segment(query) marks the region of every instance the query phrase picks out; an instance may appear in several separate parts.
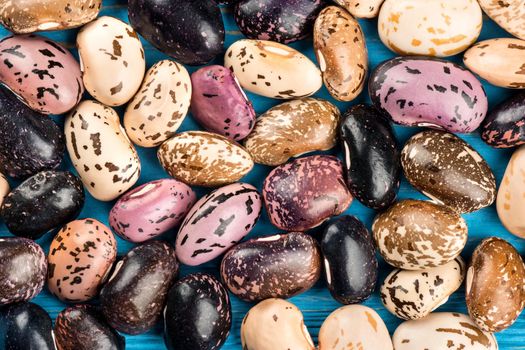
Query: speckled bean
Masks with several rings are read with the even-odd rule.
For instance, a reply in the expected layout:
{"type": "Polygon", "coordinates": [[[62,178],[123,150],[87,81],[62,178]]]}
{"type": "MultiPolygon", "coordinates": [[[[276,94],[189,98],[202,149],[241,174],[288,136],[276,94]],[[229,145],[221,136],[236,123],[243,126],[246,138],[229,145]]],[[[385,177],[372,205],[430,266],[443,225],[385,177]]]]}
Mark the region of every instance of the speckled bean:
{"type": "Polygon", "coordinates": [[[189,211],[177,234],[176,245],[177,257],[184,264],[194,266],[202,264],[215,258],[223,253],[243,238],[252,230],[260,216],[262,205],[262,201],[259,193],[256,188],[249,184],[235,183],[218,189],[201,198],[189,211]]]}
{"type": "Polygon", "coordinates": [[[304,231],[317,226],[332,216],[341,214],[349,207],[352,201],[352,197],[344,183],[342,164],[335,156],[317,155],[297,159],[273,169],[263,182],[263,195],[265,204],[271,223],[281,229],[288,231],[304,231]]]}
{"type": "Polygon", "coordinates": [[[140,160],[136,151],[121,125],[119,117],[113,109],[95,101],[87,100],[79,104],[75,110],[66,118],[64,131],[66,138],[68,151],[73,164],[88,191],[97,199],[103,201],[113,200],[133,186],[140,176],[140,160]]]}
{"type": "Polygon", "coordinates": [[[193,86],[191,109],[193,118],[208,131],[217,133],[236,141],[242,140],[250,133],[254,126],[256,115],[253,106],[240,86],[238,81],[233,72],[223,66],[215,65],[203,67],[192,74],[191,79],[193,86]]]}
{"type": "Polygon", "coordinates": [[[313,98],[303,98],[282,103],[263,113],[258,119],[252,132],[245,140],[246,149],[252,156],[256,163],[273,166],[283,164],[291,158],[310,152],[328,150],[335,146],[337,138],[337,129],[340,119],[340,113],[336,106],[327,101],[313,98]]]}
{"type": "Polygon", "coordinates": [[[84,91],[80,66],[71,53],[61,45],[45,37],[34,35],[18,35],[4,38],[0,42],[0,80],[26,104],[35,111],[46,114],[62,114],[72,109],[80,100],[84,91]]]}
{"type": "Polygon", "coordinates": [[[173,136],[184,120],[188,111],[192,94],[192,86],[189,74],[184,66],[169,60],[163,60],[158,62],[149,69],[139,90],[128,105],[124,117],[123,124],[128,135],[134,144],[144,147],[156,147],[166,140],[173,136]]]}
{"type": "Polygon", "coordinates": [[[83,75],[83,80],[87,91],[97,100],[108,106],[119,106],[129,101],[139,89],[145,73],[145,59],[144,50],[137,34],[131,26],[116,18],[107,16],[103,16],[88,24],[81,29],[77,36],[77,44],[83,75]]]}
{"type": "Polygon", "coordinates": [[[230,291],[239,298],[246,301],[258,301],[270,298],[288,298],[306,291],[316,283],[320,276],[322,268],[321,259],[321,253],[317,243],[312,237],[301,233],[292,232],[285,234],[260,237],[238,244],[228,251],[222,260],[220,269],[222,279],[230,291]]]}

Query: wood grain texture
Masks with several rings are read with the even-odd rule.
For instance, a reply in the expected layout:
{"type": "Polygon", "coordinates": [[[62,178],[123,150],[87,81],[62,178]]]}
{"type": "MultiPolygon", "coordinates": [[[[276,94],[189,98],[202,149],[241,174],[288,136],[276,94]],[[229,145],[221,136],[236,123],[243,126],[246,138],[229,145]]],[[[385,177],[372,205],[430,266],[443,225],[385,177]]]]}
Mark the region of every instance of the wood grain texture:
{"type": "MultiPolygon", "coordinates": [[[[500,223],[494,205],[477,212],[465,215],[469,228],[469,238],[467,246],[462,256],[468,261],[474,248],[483,238],[494,235],[501,237],[511,242],[521,254],[525,254],[525,240],[515,237],[506,231],[500,223]]],[[[290,300],[303,311],[307,325],[316,342],[320,326],[327,315],[340,306],[330,295],[323,280],[309,291],[290,300]]],[[[481,141],[478,132],[467,135],[460,135],[487,160],[496,176],[498,184],[501,180],[512,150],[498,150],[490,148],[481,141]]],[[[367,41],[371,69],[382,61],[396,56],[381,43],[377,36],[377,20],[360,20],[367,41]]],[[[137,185],[156,179],[168,177],[157,161],[156,150],[138,148],[142,164],[143,172],[137,185]]],[[[497,335],[501,350],[518,349],[525,349],[523,338],[525,331],[525,315],[522,315],[513,327],[497,335]]],[[[160,322],[151,332],[138,336],[127,336],[127,349],[163,349],[162,326],[160,322]]],[[[240,349],[239,329],[243,317],[251,305],[232,297],[233,317],[233,328],[230,336],[223,349],[227,350],[240,349]]],[[[108,225],[108,213],[113,203],[101,203],[87,195],[86,203],[80,217],[93,217],[108,225]]],[[[372,298],[364,303],[379,312],[392,333],[401,321],[383,308],[376,290],[372,298]]],[[[104,0],[102,15],[110,15],[127,20],[127,2],[123,0],[104,0]]],[[[33,301],[44,307],[54,319],[65,305],[45,291],[33,301]]],[[[223,8],[223,12],[227,31],[226,47],[242,37],[231,15],[231,9],[223,8]]],[[[355,201],[345,214],[357,215],[369,229],[375,213],[355,201]]],[[[466,313],[463,287],[459,292],[455,293],[439,311],[456,311],[466,313]]],[[[257,165],[242,181],[251,183],[260,189],[264,178],[270,171],[269,167],[257,165]]],[[[62,32],[44,34],[64,44],[76,54],[75,45],[76,29],[62,32]]],[[[485,17],[483,32],[480,39],[507,37],[507,33],[485,17]]],[[[492,107],[513,93],[511,91],[493,87],[484,83],[492,107]]],[[[250,237],[279,232],[270,224],[265,212],[250,237]]],[[[249,94],[258,115],[280,102],[249,94]]],[[[199,268],[182,267],[182,275],[198,271],[205,271],[218,276],[218,259],[199,268]]],[[[148,68],[158,61],[167,57],[145,42],[148,68]]],[[[395,126],[395,130],[401,145],[420,129],[395,126]]],[[[425,198],[403,180],[399,195],[400,198],[425,198]]],[[[315,61],[311,38],[291,45],[306,54],[315,61]]],[[[358,102],[369,102],[368,94],[364,93],[353,103],[336,103],[342,111],[346,110],[349,106],[358,102]]],[[[180,130],[195,130],[199,128],[194,120],[188,115],[180,130]]],[[[133,245],[118,238],[118,251],[121,256],[133,245]]],[[[380,284],[392,268],[381,261],[380,284]]],[[[47,250],[52,239],[50,234],[37,241],[47,250]]],[[[317,96],[335,102],[324,88],[317,96]]],[[[62,168],[74,170],[67,156],[62,168]]],[[[163,238],[173,242],[175,232],[167,233],[163,238]]],[[[1,224],[0,229],[1,235],[9,235],[5,226],[1,224]]],[[[0,31],[0,38],[9,34],[3,27],[0,31]]],[[[341,157],[341,149],[335,149],[332,153],[341,157]]],[[[200,196],[210,190],[196,189],[200,196]]],[[[63,123],[63,117],[55,117],[57,123],[63,123]]],[[[451,59],[461,63],[461,55],[451,59]]],[[[213,62],[222,65],[222,57],[213,62]]],[[[318,235],[322,227],[311,234],[318,235]]],[[[122,117],[123,109],[117,109],[122,117]]]]}

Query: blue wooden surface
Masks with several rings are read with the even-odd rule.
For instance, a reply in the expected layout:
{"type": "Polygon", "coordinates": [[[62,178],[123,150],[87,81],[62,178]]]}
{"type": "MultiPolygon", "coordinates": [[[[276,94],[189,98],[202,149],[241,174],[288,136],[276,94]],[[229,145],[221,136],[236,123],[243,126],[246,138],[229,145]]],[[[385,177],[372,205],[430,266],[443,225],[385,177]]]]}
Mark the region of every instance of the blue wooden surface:
{"type": "MultiPolygon", "coordinates": [[[[468,261],[472,251],[483,238],[494,235],[501,237],[511,242],[523,255],[525,251],[525,241],[515,237],[506,231],[500,223],[496,213],[495,204],[476,213],[465,215],[469,228],[469,237],[467,246],[462,255],[468,261]]],[[[291,299],[303,312],[306,324],[315,341],[321,324],[326,316],[341,305],[331,298],[324,281],[320,281],[312,290],[291,299]]],[[[460,135],[477,150],[488,162],[495,174],[499,185],[512,151],[492,149],[481,141],[479,134],[460,135]]],[[[360,20],[366,38],[369,54],[370,68],[375,67],[378,63],[395,56],[378,40],[376,20],[360,20]]],[[[511,328],[496,335],[501,349],[525,349],[525,314],[511,328]]],[[[143,170],[138,184],[168,176],[158,164],[155,149],[138,148],[143,170]]],[[[144,335],[126,337],[128,349],[164,349],[161,323],[144,335]]],[[[240,324],[244,315],[252,305],[241,301],[232,296],[233,324],[231,335],[223,348],[227,350],[240,349],[240,324]]],[[[80,216],[95,218],[107,224],[109,211],[113,203],[101,203],[88,195],[85,206],[80,216]]],[[[364,304],[377,310],[392,333],[401,321],[383,308],[377,291],[364,304]]],[[[127,21],[127,2],[123,0],[104,0],[101,15],[111,15],[127,21]]],[[[34,301],[44,307],[53,319],[66,306],[44,290],[34,301]]],[[[242,37],[231,15],[231,9],[222,8],[227,31],[226,47],[242,37]]],[[[448,303],[438,309],[440,311],[456,311],[466,313],[463,287],[451,297],[448,303]]],[[[374,215],[373,211],[355,201],[346,213],[357,216],[370,228],[374,215]]],[[[63,44],[76,54],[75,43],[76,30],[44,34],[63,44]]],[[[512,91],[496,88],[485,83],[491,108],[512,94],[512,91]]],[[[263,180],[271,168],[258,165],[243,180],[260,188],[263,180]]],[[[481,39],[509,36],[493,22],[485,18],[481,39]]],[[[279,232],[270,224],[265,212],[249,237],[279,232]]],[[[280,102],[249,94],[258,114],[280,102]]],[[[219,259],[198,268],[182,267],[182,275],[198,271],[204,271],[217,275],[219,259]]],[[[166,57],[144,41],[148,67],[166,57]]],[[[425,198],[403,180],[399,194],[399,198],[425,198]]],[[[401,145],[419,130],[415,128],[405,128],[396,126],[395,130],[401,145]]],[[[291,44],[315,61],[311,39],[291,44]]],[[[343,111],[356,102],[369,102],[368,94],[364,93],[353,103],[337,103],[338,107],[343,111]]],[[[194,130],[199,128],[190,115],[186,119],[180,130],[194,130]]],[[[131,248],[132,244],[118,238],[118,252],[122,256],[131,248]]],[[[380,284],[392,268],[381,261],[379,282],[380,284]]],[[[52,239],[52,235],[48,235],[37,241],[47,250],[52,239]]],[[[315,95],[335,102],[324,89],[315,95]]],[[[62,167],[66,169],[74,169],[67,155],[62,167]]],[[[9,235],[4,225],[0,223],[0,235],[9,235]]],[[[176,232],[167,233],[163,238],[172,241],[176,232]]],[[[0,37],[5,37],[8,33],[3,27],[0,31],[0,37]]],[[[341,155],[340,148],[328,153],[341,155]]],[[[196,189],[199,195],[203,195],[208,190],[196,189]]],[[[461,55],[451,59],[461,63],[461,55]]],[[[222,56],[212,63],[222,64],[222,56]]],[[[63,117],[55,117],[57,123],[62,123],[63,117]]],[[[313,234],[320,233],[318,228],[313,234]]]]}

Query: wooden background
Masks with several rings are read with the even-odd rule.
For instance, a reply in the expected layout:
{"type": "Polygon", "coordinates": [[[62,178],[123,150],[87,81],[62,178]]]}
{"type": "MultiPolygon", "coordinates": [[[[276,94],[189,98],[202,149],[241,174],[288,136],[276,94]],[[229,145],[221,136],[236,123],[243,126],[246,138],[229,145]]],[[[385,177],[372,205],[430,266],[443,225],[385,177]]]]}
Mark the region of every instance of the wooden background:
{"type": "MultiPolygon", "coordinates": [[[[474,213],[465,215],[469,228],[469,238],[467,246],[462,255],[468,262],[472,251],[483,238],[494,235],[507,239],[523,254],[525,253],[525,241],[515,237],[507,232],[500,223],[494,205],[474,213]]],[[[324,281],[320,281],[313,289],[289,300],[302,309],[306,324],[315,341],[320,327],[326,316],[341,305],[331,298],[324,281]]],[[[495,174],[499,185],[512,150],[493,150],[481,141],[478,132],[461,136],[485,157],[495,174]]],[[[360,20],[367,42],[371,69],[381,62],[395,56],[378,40],[376,20],[360,20]]],[[[511,328],[497,335],[501,350],[525,349],[525,314],[511,328]]],[[[138,148],[143,170],[138,184],[168,176],[158,164],[155,149],[138,148]]],[[[153,330],[142,335],[126,337],[127,349],[163,349],[162,326],[160,322],[153,330]]],[[[227,350],[240,349],[240,324],[244,315],[252,305],[241,301],[232,296],[233,324],[231,333],[223,349],[227,350]]],[[[87,195],[86,203],[80,218],[90,217],[95,218],[107,224],[109,211],[113,203],[100,202],[87,195]]],[[[392,334],[400,321],[383,307],[377,292],[363,304],[375,309],[382,317],[392,334]]],[[[101,15],[111,15],[127,21],[127,0],[104,0],[101,15]]],[[[45,290],[33,301],[45,308],[53,319],[66,305],[60,302],[45,290]]],[[[242,34],[238,30],[229,8],[223,8],[223,15],[227,32],[225,47],[242,38],[242,34]]],[[[466,313],[463,287],[437,311],[454,311],[466,313]]],[[[346,213],[357,216],[370,228],[375,213],[355,201],[346,213]]],[[[75,44],[76,30],[43,34],[67,46],[76,54],[75,44]]],[[[259,165],[242,180],[260,188],[263,180],[271,168],[259,165]]],[[[512,94],[512,91],[496,88],[485,83],[491,108],[512,94]]],[[[490,38],[509,36],[494,23],[485,17],[483,30],[480,40],[490,38]]],[[[249,237],[276,233],[279,231],[269,223],[265,212],[249,237]]],[[[258,115],[280,102],[248,94],[253,102],[258,115]]],[[[183,267],[181,274],[185,275],[192,272],[203,271],[217,275],[219,260],[214,261],[198,268],[183,267]]],[[[157,61],[168,58],[144,41],[148,68],[157,61]]],[[[399,198],[425,198],[403,180],[399,194],[399,198]]],[[[395,131],[401,145],[419,129],[396,126],[395,131]]],[[[310,38],[291,45],[315,60],[310,38]]],[[[368,94],[364,93],[353,103],[337,103],[341,111],[345,111],[349,106],[358,102],[369,102],[368,94]]],[[[120,255],[124,254],[132,247],[131,243],[118,239],[118,250],[120,255]]],[[[189,115],[180,130],[194,130],[199,128],[189,115]]],[[[381,283],[392,268],[381,261],[380,266],[381,271],[378,283],[381,283]]],[[[49,234],[38,241],[47,251],[53,235],[49,234]]],[[[323,88],[316,96],[335,102],[323,88]]],[[[67,155],[62,167],[74,171],[67,155]]],[[[0,235],[9,235],[4,225],[0,222],[0,235]]],[[[173,242],[175,232],[171,232],[162,237],[173,242]]],[[[3,27],[0,31],[0,38],[9,34],[3,27]]],[[[64,117],[57,116],[53,118],[61,124],[64,117]]],[[[461,54],[451,59],[461,63],[461,54]]],[[[341,155],[340,148],[328,153],[341,155]]],[[[199,195],[203,195],[208,190],[196,189],[199,195]]],[[[212,63],[222,64],[222,56],[212,63]]],[[[322,227],[311,233],[317,236],[322,227]]],[[[118,109],[121,115],[123,109],[118,109]]],[[[196,69],[188,67],[190,71],[196,69]]]]}

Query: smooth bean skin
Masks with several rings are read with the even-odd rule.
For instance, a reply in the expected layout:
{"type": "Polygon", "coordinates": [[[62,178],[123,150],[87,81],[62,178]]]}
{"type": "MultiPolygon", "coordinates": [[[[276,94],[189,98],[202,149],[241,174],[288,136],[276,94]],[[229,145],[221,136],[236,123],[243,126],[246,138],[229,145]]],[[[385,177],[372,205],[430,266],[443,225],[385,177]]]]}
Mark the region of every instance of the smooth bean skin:
{"type": "Polygon", "coordinates": [[[374,243],[371,235],[366,228],[355,216],[343,216],[336,219],[327,226],[322,237],[320,246],[324,258],[325,274],[330,292],[335,299],[341,303],[346,304],[358,303],[367,299],[374,291],[378,275],[378,263],[375,253],[374,243]]]}
{"type": "Polygon", "coordinates": [[[210,61],[222,52],[225,38],[225,31],[221,13],[215,0],[198,1],[190,0],[167,1],[163,0],[129,0],[128,5],[130,22],[134,29],[155,47],[164,53],[172,57],[180,63],[191,65],[202,65],[210,61]]]}
{"type": "Polygon", "coordinates": [[[47,312],[37,304],[31,303],[19,303],[0,309],[0,349],[11,350],[55,350],[55,344],[53,334],[53,328],[51,319],[47,312]]]}

